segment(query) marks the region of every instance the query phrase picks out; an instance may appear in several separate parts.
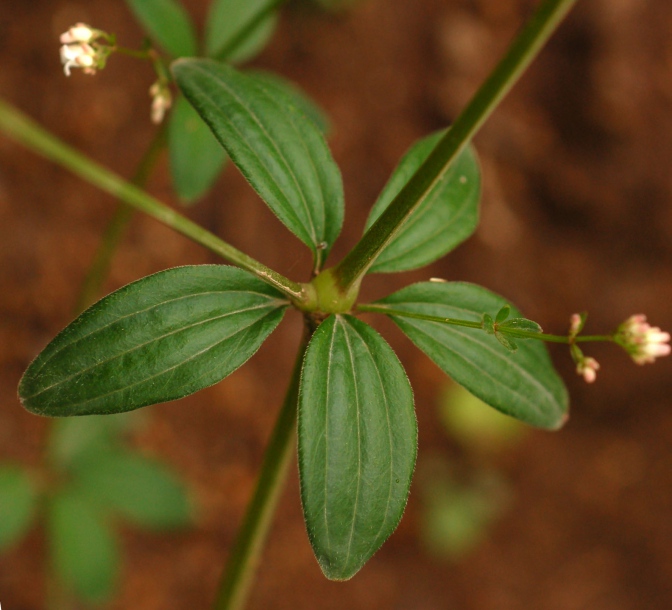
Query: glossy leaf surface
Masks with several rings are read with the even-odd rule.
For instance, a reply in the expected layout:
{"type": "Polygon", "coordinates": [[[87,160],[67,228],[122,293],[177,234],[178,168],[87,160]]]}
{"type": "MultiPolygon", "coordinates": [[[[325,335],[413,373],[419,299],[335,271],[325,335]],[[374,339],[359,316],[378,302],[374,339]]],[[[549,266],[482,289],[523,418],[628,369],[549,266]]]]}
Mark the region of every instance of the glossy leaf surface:
{"type": "Polygon", "coordinates": [[[205,195],[221,172],[227,158],[225,152],[210,130],[192,106],[183,96],[179,96],[169,116],[169,125],[168,138],[171,174],[176,192],[184,203],[191,203],[205,195]]]}
{"type": "MultiPolygon", "coordinates": [[[[386,273],[404,271],[424,266],[445,255],[473,234],[477,225],[481,186],[480,171],[474,150],[469,146],[457,158],[441,181],[434,187],[393,239],[381,253],[369,269],[371,273],[382,272],[386,273]]],[[[409,179],[426,159],[445,132],[441,130],[417,142],[402,159],[372,209],[365,228],[368,229],[389,205],[409,179]]]]}
{"type": "Polygon", "coordinates": [[[186,525],[190,518],[190,510],[188,498],[184,487],[174,474],[161,463],[127,451],[100,451],[87,460],[75,465],[74,476],[77,483],[88,497],[138,525],[155,529],[175,528],[186,525]]]}
{"type": "Polygon", "coordinates": [[[262,11],[270,4],[269,0],[213,0],[210,6],[205,29],[205,39],[206,55],[231,62],[245,61],[260,52],[271,36],[277,24],[277,14],[274,10],[266,16],[245,36],[245,40],[235,47],[224,57],[219,57],[234,41],[240,32],[246,28],[255,18],[262,11]]]}
{"type": "Polygon", "coordinates": [[[120,562],[115,536],[103,512],[74,491],[66,490],[54,497],[50,505],[48,526],[53,567],[59,579],[81,597],[94,602],[102,601],[111,594],[120,562]]]}
{"type": "Polygon", "coordinates": [[[348,580],[364,565],[396,528],[405,507],[416,457],[417,429],[411,388],[401,364],[388,344],[369,326],[352,316],[332,316],[321,324],[313,336],[304,361],[299,402],[299,461],[302,503],[309,537],[318,561],[325,575],[332,580],[348,580]]]}
{"type": "Polygon", "coordinates": [[[243,270],[221,265],[201,265],[171,269],[143,278],[109,295],[87,310],[58,335],[32,363],[21,380],[19,394],[24,406],[33,413],[52,416],[116,413],[183,397],[220,381],[250,358],[281,320],[287,304],[279,292],[243,270]]]}
{"type": "Polygon", "coordinates": [[[192,21],[182,5],[176,0],[126,0],[126,3],[144,28],[165,50],[175,57],[194,56],[197,52],[197,45],[194,27],[192,21]]]}
{"type": "MultiPolygon", "coordinates": [[[[533,339],[519,340],[517,352],[513,353],[500,344],[494,336],[483,331],[436,322],[391,315],[394,321],[408,337],[446,373],[483,401],[502,412],[532,425],[552,429],[560,427],[566,420],[568,405],[567,392],[562,381],[555,371],[543,343],[533,339]]],[[[461,282],[441,283],[424,282],[412,285],[376,303],[393,309],[432,316],[480,322],[485,312],[496,312],[508,302],[501,297],[479,286],[461,282]]],[[[521,317],[519,312],[511,307],[512,316],[521,317]]]]}
{"type": "Polygon", "coordinates": [[[31,524],[35,509],[37,494],[33,483],[28,474],[17,466],[9,465],[0,465],[0,553],[22,538],[31,524]]]}
{"type": "Polygon", "coordinates": [[[275,89],[279,90],[281,94],[291,99],[296,107],[308,118],[312,120],[325,137],[330,129],[330,123],[328,118],[320,107],[301,90],[299,86],[292,82],[275,73],[254,69],[256,70],[247,70],[245,74],[256,79],[264,86],[268,89],[275,89]]]}
{"type": "Polygon", "coordinates": [[[343,219],[343,193],[340,173],[321,134],[313,122],[307,118],[290,97],[275,88],[269,88],[257,79],[245,75],[226,65],[209,60],[188,59],[175,61],[171,66],[177,82],[185,95],[209,126],[247,180],[288,229],[312,249],[316,260],[324,260],[340,231],[343,219]]]}

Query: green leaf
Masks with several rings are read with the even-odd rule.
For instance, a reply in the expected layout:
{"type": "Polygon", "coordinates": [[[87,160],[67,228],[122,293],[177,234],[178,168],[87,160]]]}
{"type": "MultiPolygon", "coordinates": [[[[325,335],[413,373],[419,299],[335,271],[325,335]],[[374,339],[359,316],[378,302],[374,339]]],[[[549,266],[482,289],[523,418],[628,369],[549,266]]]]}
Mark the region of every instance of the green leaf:
{"type": "Polygon", "coordinates": [[[82,492],[88,497],[110,510],[119,512],[122,516],[141,526],[156,529],[167,529],[180,527],[190,523],[190,506],[186,491],[177,477],[165,466],[161,463],[127,451],[116,450],[100,452],[90,458],[75,465],[74,474],[82,492]]]}
{"type": "Polygon", "coordinates": [[[299,401],[299,461],[302,501],[309,538],[320,566],[327,577],[334,580],[347,580],[361,568],[391,534],[399,523],[406,503],[415,462],[417,446],[417,427],[413,406],[412,390],[401,364],[390,347],[371,327],[351,316],[330,316],[318,328],[309,345],[304,362],[299,401]]]}
{"type": "Polygon", "coordinates": [[[500,332],[496,331],[494,335],[498,342],[510,352],[516,352],[518,348],[517,343],[500,332]]]}
{"type": "Polygon", "coordinates": [[[17,466],[0,464],[0,551],[4,551],[21,539],[31,525],[36,506],[37,493],[33,483],[28,474],[17,466]]]}
{"type": "Polygon", "coordinates": [[[96,416],[98,415],[61,419],[55,421],[52,427],[49,442],[49,459],[56,468],[67,469],[77,460],[87,460],[88,456],[102,450],[106,451],[119,444],[121,434],[131,426],[132,414],[121,413],[116,415],[96,416]]]}
{"type": "Polygon", "coordinates": [[[184,203],[191,203],[200,198],[209,190],[223,169],[227,156],[218,141],[196,111],[184,97],[179,96],[170,115],[168,135],[171,174],[176,192],[184,203]]]}
{"type": "MultiPolygon", "coordinates": [[[[386,273],[410,270],[427,265],[448,253],[473,234],[478,222],[478,208],[481,190],[480,170],[474,150],[468,146],[455,160],[446,174],[434,187],[393,239],[382,251],[369,270],[370,273],[386,273]]],[[[365,231],[376,221],[406,184],[410,178],[427,158],[445,131],[439,131],[417,142],[402,159],[372,209],[366,224],[365,231]]]]}
{"type": "Polygon", "coordinates": [[[494,335],[495,333],[494,322],[492,318],[489,314],[485,313],[482,317],[482,327],[485,332],[489,334],[494,335]]]}
{"type": "Polygon", "coordinates": [[[58,416],[117,413],[180,398],[216,383],[228,375],[250,358],[282,319],[287,303],[279,292],[243,270],[222,265],[201,265],[170,269],[144,278],[126,286],[106,297],[87,310],[58,335],[33,362],[24,374],[19,387],[19,395],[27,410],[40,415],[58,416]]]}
{"type": "Polygon", "coordinates": [[[322,109],[303,91],[294,83],[282,77],[275,73],[254,69],[256,70],[247,70],[245,73],[261,82],[267,89],[280,91],[282,95],[291,98],[294,104],[307,118],[311,119],[322,133],[325,137],[330,131],[330,121],[322,109]]]}
{"type": "Polygon", "coordinates": [[[500,309],[496,315],[495,322],[499,325],[503,323],[510,315],[510,306],[507,304],[500,309]]]}
{"type": "MultiPolygon", "coordinates": [[[[486,403],[504,413],[536,426],[553,429],[560,427],[567,419],[568,401],[567,392],[562,381],[555,371],[544,345],[539,341],[525,341],[513,355],[493,337],[480,330],[389,314],[402,331],[446,373],[486,403]]],[[[426,282],[412,285],[377,302],[392,309],[433,316],[480,322],[484,311],[498,311],[506,302],[503,298],[479,286],[461,282],[441,283],[426,282]]],[[[512,308],[512,315],[520,316],[519,312],[512,308]]]]}
{"type": "Polygon", "coordinates": [[[506,330],[521,330],[526,332],[541,333],[542,329],[539,324],[526,318],[517,317],[515,318],[511,318],[498,324],[498,329],[502,332],[506,332],[506,330]]]}
{"type": "Polygon", "coordinates": [[[167,51],[175,57],[194,56],[197,52],[197,44],[194,26],[189,16],[182,5],[176,0],[126,0],[126,3],[137,19],[147,32],[167,51]]]}
{"type": "Polygon", "coordinates": [[[247,76],[226,65],[211,60],[187,59],[172,63],[173,73],[180,88],[215,134],[239,169],[257,192],[288,229],[313,250],[316,264],[324,260],[340,231],[343,219],[343,191],[340,173],[321,134],[312,121],[307,119],[295,102],[276,88],[269,88],[254,77],[247,76]]]}
{"type": "Polygon", "coordinates": [[[244,40],[238,45],[225,57],[220,57],[221,53],[226,51],[239,34],[243,30],[270,4],[269,0],[213,0],[210,7],[205,27],[205,39],[206,55],[231,62],[241,62],[249,59],[259,53],[269,40],[274,31],[277,24],[277,12],[273,11],[264,16],[251,32],[247,34],[244,40]]]}
{"type": "Polygon", "coordinates": [[[49,539],[54,571],[59,579],[80,596],[88,601],[97,602],[103,601],[111,594],[120,562],[114,534],[106,520],[103,512],[72,490],[65,490],[53,498],[50,506],[48,527],[49,539]]]}

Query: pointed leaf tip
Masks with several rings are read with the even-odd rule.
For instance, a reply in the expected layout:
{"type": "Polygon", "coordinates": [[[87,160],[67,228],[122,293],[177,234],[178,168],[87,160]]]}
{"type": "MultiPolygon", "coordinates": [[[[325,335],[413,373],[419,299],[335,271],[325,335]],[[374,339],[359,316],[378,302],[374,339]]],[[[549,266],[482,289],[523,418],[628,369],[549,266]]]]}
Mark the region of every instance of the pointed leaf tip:
{"type": "Polygon", "coordinates": [[[38,415],[59,416],[117,413],[180,398],[220,381],[248,360],[280,322],[288,304],[279,292],[243,270],[221,265],[201,265],[169,269],[134,282],[109,295],[84,312],[55,338],[28,367],[19,385],[19,395],[26,409],[38,415]]]}

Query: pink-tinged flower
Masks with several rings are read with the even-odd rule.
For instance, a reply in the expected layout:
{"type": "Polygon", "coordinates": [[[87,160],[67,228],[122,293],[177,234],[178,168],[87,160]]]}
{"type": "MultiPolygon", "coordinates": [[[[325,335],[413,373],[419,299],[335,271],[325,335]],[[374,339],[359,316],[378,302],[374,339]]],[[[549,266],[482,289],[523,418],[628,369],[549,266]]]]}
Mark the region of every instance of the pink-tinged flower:
{"type": "Polygon", "coordinates": [[[152,97],[151,112],[151,121],[155,124],[160,124],[165,116],[165,112],[172,106],[172,98],[170,90],[165,82],[158,80],[150,87],[149,92],[152,97]]]}
{"type": "Polygon", "coordinates": [[[657,327],[650,326],[646,320],[646,315],[638,314],[632,316],[620,325],[615,334],[615,339],[630,355],[635,363],[642,365],[646,363],[653,363],[656,358],[669,355],[671,350],[669,343],[671,335],[657,327]]]}
{"type": "Polygon", "coordinates": [[[70,68],[82,68],[85,74],[95,74],[97,67],[99,67],[99,59],[97,51],[87,43],[80,43],[76,44],[64,44],[60,49],[60,56],[66,76],[70,76],[70,68]]]}
{"type": "Polygon", "coordinates": [[[582,318],[580,314],[576,313],[570,317],[570,335],[575,336],[580,332],[582,325],[582,318]]]}
{"type": "Polygon", "coordinates": [[[576,367],[577,374],[581,375],[584,379],[586,383],[593,383],[596,378],[596,373],[600,366],[598,362],[594,358],[590,357],[585,357],[580,360],[577,364],[577,369],[576,367]]]}
{"type": "Polygon", "coordinates": [[[60,41],[62,44],[83,43],[88,43],[100,36],[100,31],[96,30],[85,24],[80,22],[71,27],[71,28],[60,36],[60,41]]]}

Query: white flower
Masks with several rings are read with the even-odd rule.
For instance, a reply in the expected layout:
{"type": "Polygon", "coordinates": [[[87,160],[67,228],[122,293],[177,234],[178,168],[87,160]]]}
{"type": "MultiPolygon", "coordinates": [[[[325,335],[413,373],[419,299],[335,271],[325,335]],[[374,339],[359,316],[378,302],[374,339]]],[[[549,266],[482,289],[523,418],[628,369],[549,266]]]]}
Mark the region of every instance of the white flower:
{"type": "Polygon", "coordinates": [[[71,27],[71,28],[60,36],[60,41],[62,44],[83,43],[88,43],[99,37],[100,34],[98,30],[94,30],[87,25],[80,22],[71,27]]]}
{"type": "Polygon", "coordinates": [[[577,364],[577,374],[581,375],[587,383],[593,383],[596,378],[596,373],[600,366],[598,362],[594,358],[590,357],[585,357],[580,360],[577,364]]]}
{"type": "Polygon", "coordinates": [[[649,325],[644,314],[638,314],[632,316],[620,325],[614,338],[630,355],[635,363],[642,365],[646,363],[653,363],[656,358],[669,355],[671,350],[669,343],[671,335],[657,327],[653,327],[649,325]]]}
{"type": "Polygon", "coordinates": [[[165,116],[165,112],[172,106],[172,97],[170,91],[165,82],[158,80],[149,88],[149,93],[152,97],[151,112],[151,121],[155,124],[160,124],[165,116]]]}
{"type": "Polygon", "coordinates": [[[70,68],[82,68],[85,74],[95,74],[98,63],[98,55],[95,49],[87,43],[79,43],[75,44],[65,44],[60,47],[60,56],[66,76],[70,76],[70,68]]]}

